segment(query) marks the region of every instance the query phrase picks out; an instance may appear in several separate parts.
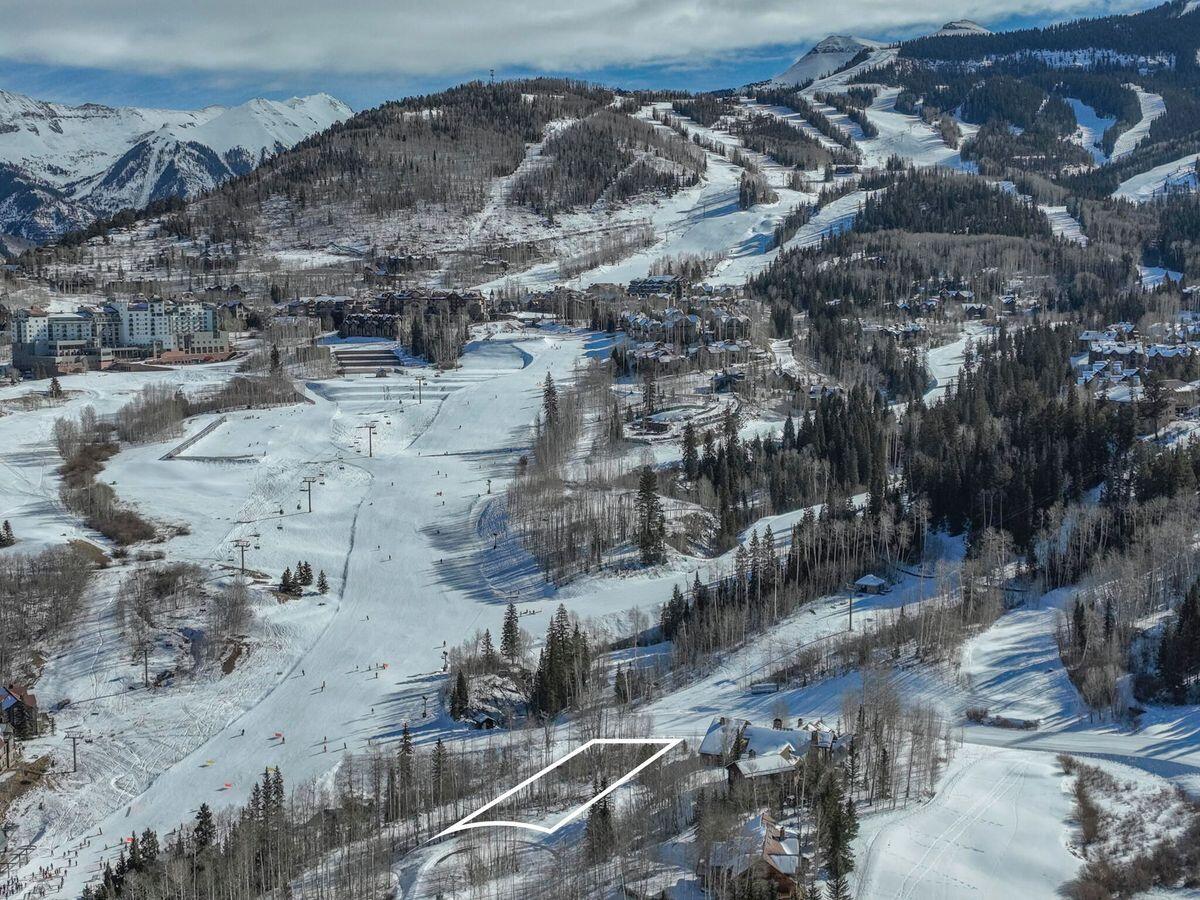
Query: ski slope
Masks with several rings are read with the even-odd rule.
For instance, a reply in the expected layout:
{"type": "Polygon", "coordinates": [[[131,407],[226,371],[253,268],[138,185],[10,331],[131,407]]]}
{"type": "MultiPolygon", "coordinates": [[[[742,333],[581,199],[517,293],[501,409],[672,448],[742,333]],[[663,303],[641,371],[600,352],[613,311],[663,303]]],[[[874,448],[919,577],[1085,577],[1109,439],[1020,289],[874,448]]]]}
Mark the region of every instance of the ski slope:
{"type": "Polygon", "coordinates": [[[1057,900],[1060,886],[1082,863],[1069,849],[1065,825],[1073,811],[1064,776],[1052,756],[1014,750],[966,746],[957,751],[933,800],[896,813],[863,820],[855,849],[858,857],[854,896],[863,900],[886,897],[898,900],[956,900],[963,897],[1019,897],[1034,900],[1057,900]]]}
{"type": "MultiPolygon", "coordinates": [[[[246,673],[212,683],[184,682],[182,691],[136,692],[141,667],[130,668],[111,617],[112,596],[99,597],[88,624],[100,629],[101,643],[82,638],[49,663],[37,688],[46,706],[73,699],[58,715],[59,730],[83,728],[97,737],[64,789],[38,796],[45,809],[25,809],[16,839],[37,842],[29,866],[60,865],[68,852],[80,850],[80,868],[68,870],[67,891],[77,891],[103,858],[114,856],[116,835],[151,826],[166,833],[204,802],[217,807],[243,801],[265,766],[279,766],[291,784],[327,777],[340,761],[342,749],[362,751],[371,742],[392,740],[407,720],[421,741],[458,728],[440,715],[442,649],[487,626],[498,635],[507,595],[475,579],[466,565],[478,551],[472,520],[489,487],[500,491],[518,453],[526,448],[546,372],[567,381],[585,345],[577,335],[497,337],[472,344],[461,369],[428,377],[431,389],[420,405],[411,397],[414,374],[386,379],[352,378],[312,395],[314,403],[236,417],[189,450],[195,454],[250,453],[259,461],[229,463],[157,459],[179,439],[127,450],[111,460],[103,476],[148,515],[191,522],[192,532],[167,544],[173,558],[228,564],[231,538],[258,532],[260,549],[248,552],[247,565],[275,577],[302,557],[328,573],[331,595],[260,606],[258,619],[268,634],[249,656],[246,673]],[[320,470],[327,484],[315,490],[312,514],[297,510],[299,478],[320,470]],[[370,459],[361,424],[379,422],[370,459]]],[[[534,634],[542,632],[554,608],[546,604],[521,624],[534,634]]],[[[46,736],[30,748],[63,757],[62,739],[46,736]]],[[[83,383],[117,377],[98,374],[77,377],[83,383]]]]}
{"type": "Polygon", "coordinates": [[[1149,201],[1173,191],[1191,191],[1196,189],[1197,183],[1196,165],[1200,157],[1200,153],[1193,153],[1138,174],[1121,183],[1113,193],[1113,197],[1138,203],[1149,201]]]}
{"type": "Polygon", "coordinates": [[[1073,110],[1077,125],[1076,129],[1071,139],[1090,153],[1098,166],[1108,162],[1108,157],[1102,146],[1103,134],[1117,122],[1115,118],[1102,116],[1092,107],[1077,98],[1064,98],[1073,110]]]}
{"type": "MultiPolygon", "coordinates": [[[[900,87],[882,87],[866,111],[867,119],[878,128],[878,136],[871,139],[863,138],[857,126],[853,126],[857,133],[856,141],[862,150],[864,164],[871,167],[885,167],[889,158],[894,155],[909,161],[917,167],[938,166],[972,172],[978,171],[974,163],[962,159],[960,150],[948,147],[936,129],[926,123],[918,116],[897,112],[894,107],[900,87]]],[[[959,127],[962,135],[959,146],[978,131],[978,126],[959,121],[959,127]]],[[[847,126],[853,125],[844,115],[828,107],[825,111],[834,121],[847,126]]]]}
{"type": "Polygon", "coordinates": [[[1088,245],[1088,238],[1083,232],[1081,223],[1069,214],[1066,205],[1056,206],[1039,204],[1039,208],[1048,219],[1053,235],[1084,246],[1088,245]]]}
{"type": "Polygon", "coordinates": [[[1132,152],[1149,134],[1149,130],[1155,119],[1163,115],[1166,111],[1164,100],[1160,95],[1151,93],[1134,84],[1125,84],[1137,94],[1141,112],[1140,120],[1117,137],[1110,159],[1116,161],[1132,152]]]}

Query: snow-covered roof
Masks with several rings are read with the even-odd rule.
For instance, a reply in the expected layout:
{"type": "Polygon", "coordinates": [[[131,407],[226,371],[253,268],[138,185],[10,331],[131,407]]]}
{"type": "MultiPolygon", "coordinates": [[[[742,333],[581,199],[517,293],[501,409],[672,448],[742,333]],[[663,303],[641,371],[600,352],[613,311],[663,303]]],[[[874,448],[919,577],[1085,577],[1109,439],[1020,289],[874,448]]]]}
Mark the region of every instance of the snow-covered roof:
{"type": "Polygon", "coordinates": [[[742,754],[742,759],[752,754],[756,757],[778,754],[787,749],[793,752],[804,749],[806,737],[799,732],[772,728],[763,726],[747,725],[743,731],[743,736],[745,743],[742,754]]]}
{"type": "Polygon", "coordinates": [[[712,721],[698,751],[702,754],[715,756],[730,754],[735,751],[737,738],[742,727],[749,724],[747,720],[722,717],[716,717],[712,721]]]}
{"type": "Polygon", "coordinates": [[[880,577],[870,573],[858,579],[855,583],[856,586],[866,588],[878,588],[886,585],[887,581],[880,577]]]}
{"type": "Polygon", "coordinates": [[[799,855],[789,855],[771,854],[766,857],[768,862],[782,873],[787,875],[794,876],[799,872],[799,855]]]}
{"type": "Polygon", "coordinates": [[[750,758],[742,758],[732,764],[739,774],[748,778],[761,777],[782,774],[795,769],[797,758],[776,753],[750,758]]]}

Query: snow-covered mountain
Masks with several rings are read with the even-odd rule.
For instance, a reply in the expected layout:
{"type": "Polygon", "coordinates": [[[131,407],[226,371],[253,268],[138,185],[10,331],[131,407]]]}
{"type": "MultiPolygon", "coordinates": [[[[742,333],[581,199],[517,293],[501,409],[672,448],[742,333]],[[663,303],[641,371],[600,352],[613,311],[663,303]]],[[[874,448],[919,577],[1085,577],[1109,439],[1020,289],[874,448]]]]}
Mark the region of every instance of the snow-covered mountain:
{"type": "Polygon", "coordinates": [[[806,53],[795,61],[788,69],[773,79],[772,83],[780,85],[798,85],[830,74],[848,63],[863,49],[877,49],[885,45],[880,42],[848,35],[830,35],[815,45],[806,53]]]}
{"type": "Polygon", "coordinates": [[[235,107],[213,106],[191,111],[108,106],[89,104],[75,106],[41,101],[0,90],[0,231],[42,241],[109,213],[175,195],[190,196],[253,168],[262,160],[354,114],[348,106],[325,93],[283,101],[256,99],[235,107]]]}
{"type": "Polygon", "coordinates": [[[957,36],[983,34],[992,34],[990,30],[976,22],[968,19],[950,21],[942,26],[938,31],[933,33],[933,37],[946,36],[957,36]]]}

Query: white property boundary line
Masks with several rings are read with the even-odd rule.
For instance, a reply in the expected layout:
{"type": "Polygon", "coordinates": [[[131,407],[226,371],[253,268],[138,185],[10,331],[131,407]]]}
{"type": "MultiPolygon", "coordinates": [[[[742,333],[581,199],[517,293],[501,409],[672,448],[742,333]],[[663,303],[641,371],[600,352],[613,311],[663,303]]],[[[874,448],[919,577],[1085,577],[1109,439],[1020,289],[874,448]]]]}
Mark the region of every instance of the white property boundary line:
{"type": "Polygon", "coordinates": [[[593,805],[624,784],[634,778],[637,774],[684,741],[680,738],[653,739],[621,738],[604,739],[599,738],[590,740],[575,750],[544,768],[435,836],[437,838],[468,829],[494,826],[522,828],[546,834],[552,834],[584,813],[593,805]],[[579,754],[596,745],[654,745],[662,748],[586,802],[549,827],[528,823],[506,820],[492,820],[476,821],[477,817],[504,801],[579,754]]]}

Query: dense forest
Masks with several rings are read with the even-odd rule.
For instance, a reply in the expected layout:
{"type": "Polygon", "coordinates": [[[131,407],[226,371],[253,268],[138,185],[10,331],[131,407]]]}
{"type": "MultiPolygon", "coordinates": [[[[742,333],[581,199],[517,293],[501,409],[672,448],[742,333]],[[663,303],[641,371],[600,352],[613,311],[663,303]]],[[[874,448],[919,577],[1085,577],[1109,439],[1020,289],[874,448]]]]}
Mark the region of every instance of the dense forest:
{"type": "Polygon", "coordinates": [[[1080,20],[1043,27],[985,34],[922,37],[901,44],[901,56],[909,59],[963,61],[1040,51],[1070,51],[1106,48],[1121,54],[1157,58],[1166,53],[1181,68],[1195,66],[1194,51],[1200,44],[1200,18],[1180,14],[1184,6],[1183,0],[1172,1],[1139,13],[1080,20]]]}
{"type": "Polygon", "coordinates": [[[762,114],[755,114],[738,120],[733,132],[740,137],[747,148],[770,156],[781,164],[804,170],[821,169],[835,158],[819,141],[797,128],[774,116],[762,114]]]}
{"type": "Polygon", "coordinates": [[[706,159],[702,150],[669,132],[614,110],[604,109],[555,132],[543,143],[542,156],[547,163],[527,169],[514,181],[509,197],[511,202],[530,206],[539,213],[548,215],[593,203],[602,198],[617,202],[648,191],[660,191],[668,194],[693,183],[705,169],[706,159]]]}
{"type": "Polygon", "coordinates": [[[848,157],[836,161],[847,162],[857,159],[858,154],[853,139],[847,131],[833,122],[828,116],[797,91],[768,88],[758,88],[755,93],[755,98],[761,103],[781,106],[802,115],[811,126],[831,141],[839,145],[848,152],[848,157]]]}
{"type": "Polygon", "coordinates": [[[939,170],[909,172],[896,179],[890,187],[866,199],[855,228],[862,232],[896,229],[956,234],[991,234],[1033,238],[1050,238],[1049,224],[1039,210],[1019,197],[980,180],[939,170]]]}
{"type": "Polygon", "coordinates": [[[525,144],[542,140],[544,126],[556,119],[586,116],[613,99],[608,90],[569,80],[541,78],[488,84],[474,81],[439,93],[392,101],[358,114],[272,158],[248,174],[220,186],[212,194],[189,205],[185,217],[209,229],[220,226],[225,237],[251,237],[262,205],[272,197],[286,197],[303,216],[305,210],[324,216],[333,208],[379,215],[428,203],[460,204],[469,209],[477,208],[485,199],[491,179],[512,173],[525,156],[525,144]]]}

